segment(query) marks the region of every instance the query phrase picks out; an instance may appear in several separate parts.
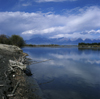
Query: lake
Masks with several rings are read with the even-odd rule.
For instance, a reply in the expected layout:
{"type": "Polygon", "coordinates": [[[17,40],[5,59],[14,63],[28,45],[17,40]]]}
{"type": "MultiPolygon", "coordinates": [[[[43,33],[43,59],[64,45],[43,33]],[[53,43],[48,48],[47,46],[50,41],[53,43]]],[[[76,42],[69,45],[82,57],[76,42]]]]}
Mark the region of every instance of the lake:
{"type": "Polygon", "coordinates": [[[100,50],[96,50],[88,49],[81,50],[76,47],[57,48],[43,47],[37,48],[39,47],[26,47],[22,49],[24,52],[29,54],[29,56],[34,62],[34,64],[30,66],[30,68],[33,74],[33,78],[35,78],[39,85],[41,89],[44,94],[44,98],[47,99],[100,99],[100,59],[100,50]]]}

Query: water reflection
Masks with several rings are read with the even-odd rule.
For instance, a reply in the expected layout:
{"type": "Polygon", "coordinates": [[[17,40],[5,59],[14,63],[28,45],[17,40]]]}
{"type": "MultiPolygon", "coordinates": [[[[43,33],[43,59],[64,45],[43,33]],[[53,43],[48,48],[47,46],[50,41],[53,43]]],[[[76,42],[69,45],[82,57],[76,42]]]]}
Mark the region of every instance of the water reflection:
{"type": "Polygon", "coordinates": [[[34,78],[36,78],[37,82],[40,83],[45,83],[46,84],[41,84],[40,86],[44,93],[44,97],[47,99],[100,99],[100,81],[99,77],[100,73],[100,51],[92,50],[78,50],[78,48],[23,48],[24,52],[28,53],[33,60],[36,61],[42,61],[48,59],[52,59],[52,60],[45,62],[40,63],[31,65],[30,67],[32,71],[33,74],[34,72],[34,78]],[[51,81],[53,82],[47,83],[44,82],[48,82],[51,81]]]}

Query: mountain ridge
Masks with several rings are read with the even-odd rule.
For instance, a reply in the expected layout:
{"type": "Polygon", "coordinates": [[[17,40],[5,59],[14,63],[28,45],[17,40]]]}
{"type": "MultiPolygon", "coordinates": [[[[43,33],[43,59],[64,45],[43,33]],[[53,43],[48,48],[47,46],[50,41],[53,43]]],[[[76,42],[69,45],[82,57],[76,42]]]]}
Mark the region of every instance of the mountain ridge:
{"type": "Polygon", "coordinates": [[[51,38],[39,37],[35,37],[29,40],[26,40],[26,44],[52,44],[65,45],[78,45],[78,43],[83,43],[81,42],[86,43],[100,43],[100,39],[91,39],[87,38],[83,40],[82,38],[76,38],[78,39],[74,38],[72,39],[66,38],[62,37],[64,38],[51,38]]]}

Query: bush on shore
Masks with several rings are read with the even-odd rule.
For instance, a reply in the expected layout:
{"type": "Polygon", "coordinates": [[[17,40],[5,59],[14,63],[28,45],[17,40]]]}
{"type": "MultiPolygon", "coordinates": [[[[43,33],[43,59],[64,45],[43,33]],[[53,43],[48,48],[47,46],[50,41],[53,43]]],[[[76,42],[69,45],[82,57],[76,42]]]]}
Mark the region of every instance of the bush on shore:
{"type": "Polygon", "coordinates": [[[1,35],[0,36],[0,43],[3,44],[10,44],[10,37],[3,34],[1,35]]]}
{"type": "Polygon", "coordinates": [[[1,34],[0,37],[0,43],[3,44],[15,45],[21,47],[25,45],[25,40],[24,42],[23,38],[18,35],[13,35],[10,37],[3,34],[1,34]]]}

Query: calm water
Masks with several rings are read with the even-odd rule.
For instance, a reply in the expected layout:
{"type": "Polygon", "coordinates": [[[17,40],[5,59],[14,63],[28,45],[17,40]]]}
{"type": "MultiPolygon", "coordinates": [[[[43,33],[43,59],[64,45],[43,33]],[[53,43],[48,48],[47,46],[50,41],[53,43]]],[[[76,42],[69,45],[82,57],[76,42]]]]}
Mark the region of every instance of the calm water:
{"type": "Polygon", "coordinates": [[[24,52],[28,53],[29,55],[32,59],[35,62],[45,61],[45,62],[43,62],[31,65],[30,68],[33,74],[34,74],[33,76],[37,81],[44,94],[44,97],[47,99],[100,99],[100,51],[98,50],[80,50],[76,47],[70,48],[32,48],[27,47],[23,48],[24,52]],[[47,59],[52,59],[50,60],[47,59]],[[49,60],[47,61],[44,60],[49,60]]]}

